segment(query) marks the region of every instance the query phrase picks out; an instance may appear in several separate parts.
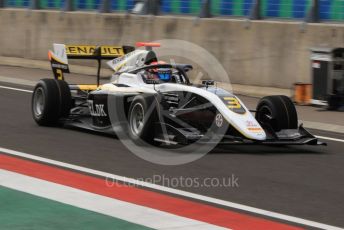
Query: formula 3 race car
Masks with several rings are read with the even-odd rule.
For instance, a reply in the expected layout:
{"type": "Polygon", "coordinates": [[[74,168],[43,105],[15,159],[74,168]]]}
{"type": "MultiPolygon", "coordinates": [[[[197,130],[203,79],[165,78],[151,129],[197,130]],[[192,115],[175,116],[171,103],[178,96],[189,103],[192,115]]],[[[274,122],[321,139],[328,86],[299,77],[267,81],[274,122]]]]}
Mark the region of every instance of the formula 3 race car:
{"type": "Polygon", "coordinates": [[[63,125],[107,133],[124,133],[134,141],[142,141],[152,144],[186,145],[197,142],[203,143],[236,144],[295,145],[307,144],[312,145],[324,144],[298,124],[298,117],[294,104],[287,96],[268,96],[261,99],[255,110],[249,110],[239,98],[224,89],[217,87],[214,81],[206,80],[199,84],[191,84],[187,73],[192,70],[192,66],[187,64],[167,64],[158,59],[152,47],[160,46],[155,43],[139,43],[137,45],[146,49],[136,49],[130,46],[76,46],[60,44],[54,44],[54,52],[49,51],[49,57],[55,79],[43,79],[39,81],[34,90],[32,98],[32,112],[34,120],[40,125],[47,126],[63,125]],[[64,79],[64,74],[69,72],[68,59],[93,59],[98,61],[97,85],[68,84],[64,79]],[[100,72],[101,62],[105,59],[109,60],[107,63],[114,73],[109,83],[100,85],[100,72]]]}

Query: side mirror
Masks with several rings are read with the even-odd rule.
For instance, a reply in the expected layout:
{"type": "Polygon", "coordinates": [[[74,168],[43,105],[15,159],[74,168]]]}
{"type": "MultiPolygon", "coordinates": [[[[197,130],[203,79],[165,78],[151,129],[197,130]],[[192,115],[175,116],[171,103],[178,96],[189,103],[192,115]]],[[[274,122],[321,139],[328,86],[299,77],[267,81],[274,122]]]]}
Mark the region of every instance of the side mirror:
{"type": "Polygon", "coordinates": [[[202,85],[208,86],[213,85],[215,85],[215,81],[213,80],[202,80],[202,85]]]}
{"type": "Polygon", "coordinates": [[[185,65],[183,68],[185,72],[187,72],[193,69],[192,65],[185,65]]]}

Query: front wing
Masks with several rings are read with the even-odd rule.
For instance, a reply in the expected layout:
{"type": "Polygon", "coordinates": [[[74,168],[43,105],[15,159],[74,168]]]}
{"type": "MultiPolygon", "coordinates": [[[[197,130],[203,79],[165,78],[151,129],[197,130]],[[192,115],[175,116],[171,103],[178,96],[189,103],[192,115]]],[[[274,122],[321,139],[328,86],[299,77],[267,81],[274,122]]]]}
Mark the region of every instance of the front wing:
{"type": "Polygon", "coordinates": [[[274,132],[271,128],[267,127],[263,127],[267,135],[266,140],[260,141],[248,139],[240,136],[226,135],[219,135],[213,134],[209,137],[203,135],[196,129],[193,130],[191,129],[188,130],[169,127],[175,129],[174,133],[178,134],[172,138],[168,139],[162,137],[158,137],[154,140],[161,142],[165,142],[169,144],[188,144],[196,142],[200,144],[208,144],[231,145],[326,145],[328,144],[319,141],[317,137],[308,132],[302,124],[296,129],[285,129],[278,132],[274,132]]]}

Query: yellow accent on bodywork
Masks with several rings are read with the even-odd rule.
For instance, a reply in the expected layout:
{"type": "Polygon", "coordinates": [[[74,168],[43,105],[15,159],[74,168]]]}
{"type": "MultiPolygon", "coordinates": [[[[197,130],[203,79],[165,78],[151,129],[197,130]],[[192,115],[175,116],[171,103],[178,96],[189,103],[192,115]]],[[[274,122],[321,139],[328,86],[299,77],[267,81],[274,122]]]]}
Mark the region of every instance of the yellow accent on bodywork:
{"type": "Polygon", "coordinates": [[[77,86],[79,90],[91,91],[96,90],[102,86],[92,85],[75,85],[77,86]]]}
{"type": "Polygon", "coordinates": [[[56,69],[56,75],[58,80],[63,80],[63,73],[61,69],[56,69]]]}
{"type": "MultiPolygon", "coordinates": [[[[66,45],[66,54],[71,57],[74,56],[91,56],[95,55],[95,51],[97,47],[98,46],[88,45],[66,45]]],[[[100,46],[101,52],[101,56],[105,57],[108,56],[112,57],[113,56],[122,56],[124,55],[124,51],[122,47],[116,46],[100,46]]]]}
{"type": "Polygon", "coordinates": [[[238,100],[234,97],[226,97],[222,98],[227,102],[227,104],[226,106],[230,109],[237,109],[241,108],[241,105],[238,100]]]}

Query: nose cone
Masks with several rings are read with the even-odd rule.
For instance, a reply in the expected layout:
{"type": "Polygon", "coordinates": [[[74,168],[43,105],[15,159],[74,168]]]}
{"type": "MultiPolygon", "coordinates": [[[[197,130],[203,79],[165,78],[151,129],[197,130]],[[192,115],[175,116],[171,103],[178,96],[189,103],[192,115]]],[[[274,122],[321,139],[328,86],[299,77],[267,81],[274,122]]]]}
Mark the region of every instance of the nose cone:
{"type": "MultiPolygon", "coordinates": [[[[261,141],[266,139],[266,134],[264,130],[252,115],[252,114],[247,112],[243,115],[234,113],[230,110],[231,116],[226,116],[226,118],[232,126],[233,126],[244,136],[249,139],[261,141]]],[[[229,115],[228,111],[226,115],[229,115]]]]}
{"type": "Polygon", "coordinates": [[[242,130],[243,131],[245,136],[251,139],[258,140],[265,140],[266,138],[266,134],[264,130],[260,125],[256,119],[249,113],[243,123],[245,125],[241,126],[242,130]]]}
{"type": "Polygon", "coordinates": [[[260,127],[247,127],[246,134],[246,135],[252,139],[257,140],[265,140],[266,138],[266,134],[264,130],[259,126],[260,127]]]}

